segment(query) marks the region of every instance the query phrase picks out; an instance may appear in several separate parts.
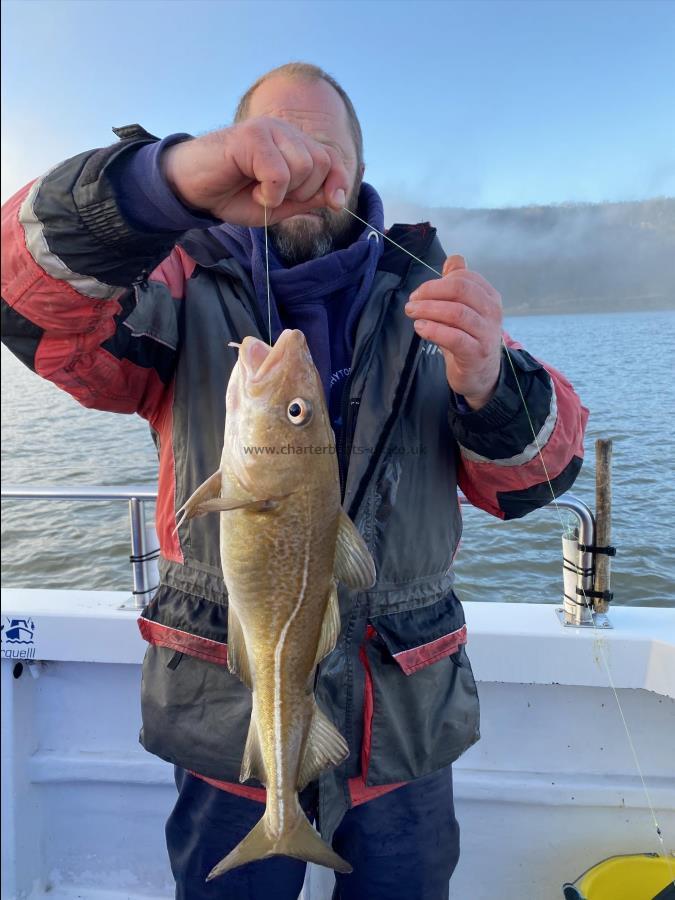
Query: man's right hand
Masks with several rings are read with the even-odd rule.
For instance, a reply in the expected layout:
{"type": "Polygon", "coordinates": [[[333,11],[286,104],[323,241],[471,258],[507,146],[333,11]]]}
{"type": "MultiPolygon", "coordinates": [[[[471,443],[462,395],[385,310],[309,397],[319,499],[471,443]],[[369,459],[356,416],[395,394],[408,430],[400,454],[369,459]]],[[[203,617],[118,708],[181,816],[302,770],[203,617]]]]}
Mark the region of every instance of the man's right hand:
{"type": "Polygon", "coordinates": [[[319,142],[284,120],[258,116],[207,135],[171,146],[162,155],[162,168],[172,190],[185,205],[208,213],[223,221],[250,227],[263,225],[265,204],[268,224],[273,224],[285,218],[321,207],[339,210],[345,206],[349,187],[348,175],[338,152],[332,147],[319,142]]]}

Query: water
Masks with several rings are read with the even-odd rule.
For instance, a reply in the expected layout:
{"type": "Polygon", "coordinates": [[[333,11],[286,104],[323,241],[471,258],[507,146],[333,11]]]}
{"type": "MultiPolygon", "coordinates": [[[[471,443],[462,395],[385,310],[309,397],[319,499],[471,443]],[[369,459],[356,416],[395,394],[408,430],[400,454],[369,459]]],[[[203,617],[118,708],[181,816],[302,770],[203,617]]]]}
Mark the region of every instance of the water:
{"type": "MultiPolygon", "coordinates": [[[[613,540],[619,551],[612,563],[612,584],[617,604],[674,606],[673,567],[675,489],[672,464],[673,418],[672,360],[675,356],[675,312],[630,313],[517,317],[506,322],[507,330],[533,353],[565,372],[591,411],[586,440],[586,464],[572,490],[592,507],[594,502],[594,442],[597,437],[613,437],[613,540]]],[[[116,484],[154,482],[157,472],[155,452],[146,423],[138,418],[88,410],[23,367],[3,346],[2,351],[2,482],[116,484]]],[[[107,503],[4,500],[2,514],[3,586],[108,589],[130,589],[128,513],[126,503],[107,503]]],[[[559,602],[561,595],[561,524],[552,506],[516,522],[502,523],[479,510],[464,507],[464,537],[456,563],[458,593],[463,599],[482,601],[559,602]]]]}

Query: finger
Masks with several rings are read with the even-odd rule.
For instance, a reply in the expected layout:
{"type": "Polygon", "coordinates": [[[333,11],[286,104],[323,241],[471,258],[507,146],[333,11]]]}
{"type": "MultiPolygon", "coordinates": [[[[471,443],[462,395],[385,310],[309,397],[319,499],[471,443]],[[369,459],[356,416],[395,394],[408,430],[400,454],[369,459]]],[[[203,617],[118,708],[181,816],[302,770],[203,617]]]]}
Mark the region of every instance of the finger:
{"type": "Polygon", "coordinates": [[[498,315],[500,308],[499,296],[493,291],[489,293],[481,284],[474,279],[467,277],[467,273],[463,270],[437,280],[431,280],[426,282],[410,295],[409,302],[418,303],[432,300],[448,302],[452,301],[464,303],[480,313],[498,315]]]}
{"type": "Polygon", "coordinates": [[[312,212],[329,205],[325,196],[325,192],[322,190],[316,194],[305,202],[301,203],[290,198],[285,199],[282,204],[273,210],[268,210],[268,224],[271,225],[295,215],[312,212]]]}
{"type": "Polygon", "coordinates": [[[414,324],[415,331],[424,339],[436,344],[443,350],[449,352],[455,356],[466,359],[475,359],[480,353],[482,345],[473,337],[460,329],[426,320],[416,320],[414,324]]]}
{"type": "Polygon", "coordinates": [[[335,184],[342,185],[348,185],[348,178],[346,169],[338,153],[333,148],[321,145],[329,156],[331,163],[331,169],[321,188],[313,195],[302,201],[298,199],[297,192],[290,192],[286,197],[283,204],[272,212],[268,223],[272,224],[291,216],[316,210],[320,208],[329,208],[339,211],[343,210],[347,201],[347,193],[345,187],[334,187],[335,184]]]}
{"type": "MultiPolygon", "coordinates": [[[[312,154],[306,144],[298,137],[292,133],[281,131],[274,136],[274,143],[283,157],[289,170],[290,176],[287,191],[288,195],[303,185],[312,174],[314,167],[314,160],[312,154]]],[[[311,193],[316,193],[316,187],[311,193]]]]}
{"type": "MultiPolygon", "coordinates": [[[[474,283],[482,288],[487,293],[495,296],[499,296],[497,291],[492,284],[480,274],[471,270],[465,269],[458,269],[444,276],[440,283],[446,279],[460,278],[474,283]]],[[[439,279],[431,279],[422,283],[415,293],[419,292],[422,297],[425,296],[426,291],[430,289],[430,285],[439,283],[439,279]]]]}
{"type": "Polygon", "coordinates": [[[424,301],[406,304],[405,312],[413,321],[422,320],[448,325],[463,331],[479,340],[486,336],[486,318],[466,304],[452,301],[437,300],[435,301],[424,301]]]}
{"type": "Polygon", "coordinates": [[[331,159],[331,167],[323,186],[323,191],[325,198],[325,205],[339,212],[345,206],[350,190],[350,183],[346,168],[339,153],[333,147],[327,146],[325,148],[331,159]]]}
{"type": "Polygon", "coordinates": [[[316,144],[306,149],[311,162],[311,167],[303,181],[289,190],[288,199],[300,202],[306,202],[320,192],[331,167],[331,157],[321,145],[316,144]]]}
{"type": "Polygon", "coordinates": [[[320,190],[331,167],[331,158],[325,147],[318,142],[308,138],[300,133],[296,133],[282,130],[275,138],[277,145],[285,158],[291,173],[291,178],[288,188],[287,197],[304,203],[320,190]]]}
{"type": "Polygon", "coordinates": [[[282,203],[286,195],[291,176],[288,164],[275,144],[270,141],[257,149],[252,160],[252,171],[253,177],[258,183],[253,190],[252,196],[259,203],[273,209],[282,203]]]}
{"type": "Polygon", "coordinates": [[[467,269],[466,260],[460,255],[451,255],[446,258],[442,270],[442,275],[445,276],[456,270],[467,269]]]}

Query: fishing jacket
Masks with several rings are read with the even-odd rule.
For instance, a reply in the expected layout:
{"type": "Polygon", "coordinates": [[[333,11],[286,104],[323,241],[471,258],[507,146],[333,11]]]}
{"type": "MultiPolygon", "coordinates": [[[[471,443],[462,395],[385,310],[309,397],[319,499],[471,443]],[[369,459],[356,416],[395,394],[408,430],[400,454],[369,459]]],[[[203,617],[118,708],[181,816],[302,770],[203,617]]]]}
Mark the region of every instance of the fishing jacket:
{"type": "MultiPolygon", "coordinates": [[[[121,214],[109,173],[119,156],[155,139],[137,126],[118,130],[119,144],[70,158],[21,191],[3,207],[2,313],[4,342],[25,364],[88,407],[143,416],[150,425],[160,460],[156,524],[161,550],[159,587],[138,622],[148,645],[143,667],[141,741],[147,750],[224,788],[261,800],[265,796],[259,783],[237,784],[251,710],[251,691],[227,670],[227,593],[220,566],[218,517],[195,518],[175,532],[175,511],[219,465],[223,442],[226,386],[237,354],[226,346],[247,336],[267,334],[249,276],[206,231],[153,234],[139,231],[121,214]]],[[[508,339],[494,397],[479,411],[459,410],[447,383],[443,354],[416,334],[403,309],[410,293],[431,275],[428,270],[395,247],[387,245],[358,325],[351,373],[345,387],[340,462],[345,510],[357,525],[375,561],[378,582],[367,592],[338,588],[343,630],[335,650],[320,664],[316,681],[316,700],[347,740],[351,755],[341,766],[320,775],[319,822],[329,839],[347,808],[451,763],[480,737],[477,691],[466,651],[467,630],[461,605],[453,592],[451,566],[461,533],[458,485],[471,503],[502,519],[517,518],[551,501],[539,449],[556,495],[570,488],[581,466],[585,412],[567,379],[508,339]]],[[[431,225],[394,225],[389,235],[434,268],[441,269],[445,256],[431,225]]]]}

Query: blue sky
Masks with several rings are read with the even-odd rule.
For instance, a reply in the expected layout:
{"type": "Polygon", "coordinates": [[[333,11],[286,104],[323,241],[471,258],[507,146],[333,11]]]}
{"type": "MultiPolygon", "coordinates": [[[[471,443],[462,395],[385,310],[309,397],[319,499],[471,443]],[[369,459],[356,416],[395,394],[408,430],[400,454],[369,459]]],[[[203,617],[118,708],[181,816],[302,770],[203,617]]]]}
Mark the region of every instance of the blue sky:
{"type": "Polygon", "coordinates": [[[579,201],[631,200],[675,193],[675,2],[508,2],[330,2],[183,0],[7,0],[3,5],[3,198],[62,158],[111,141],[110,127],[137,121],[159,136],[176,131],[198,133],[227,125],[238,98],[252,80],[271,67],[296,58],[317,63],[334,75],[352,96],[364,129],[368,178],[391,204],[409,201],[431,206],[502,206],[579,201]]]}

